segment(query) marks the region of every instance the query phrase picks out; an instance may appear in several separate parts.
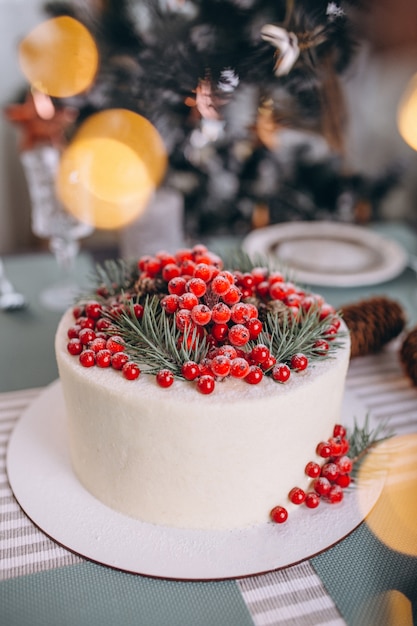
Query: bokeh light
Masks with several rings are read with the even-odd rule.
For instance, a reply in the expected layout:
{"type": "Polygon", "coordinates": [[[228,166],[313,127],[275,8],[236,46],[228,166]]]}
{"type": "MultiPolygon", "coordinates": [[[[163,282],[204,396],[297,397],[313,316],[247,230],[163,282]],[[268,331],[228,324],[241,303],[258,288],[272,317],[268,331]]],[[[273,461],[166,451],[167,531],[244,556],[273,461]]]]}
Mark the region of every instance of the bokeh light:
{"type": "MultiPolygon", "coordinates": [[[[387,440],[379,445],[366,456],[361,467],[358,478],[359,487],[362,480],[369,480],[384,470],[387,474],[381,495],[375,506],[366,519],[367,525],[379,540],[392,549],[411,556],[417,557],[417,434],[397,437],[387,440]]],[[[359,498],[361,492],[359,488],[359,498]]]]}
{"type": "Polygon", "coordinates": [[[398,109],[397,119],[399,132],[408,145],[417,151],[417,74],[412,77],[400,102],[398,109]]]}
{"type": "Polygon", "coordinates": [[[71,97],[88,89],[94,80],[97,72],[99,57],[95,41],[87,29],[78,21],[70,17],[62,16],[45,21],[34,28],[21,42],[18,49],[19,60],[22,71],[31,85],[36,89],[53,97],[71,97]]]}
{"type": "Polygon", "coordinates": [[[145,209],[154,191],[163,178],[167,163],[166,149],[158,132],[148,120],[134,112],[123,109],[110,109],[90,116],[82,125],[67,148],[62,155],[57,178],[57,195],[69,212],[79,219],[100,229],[116,229],[125,226],[137,218],[145,209]]]}

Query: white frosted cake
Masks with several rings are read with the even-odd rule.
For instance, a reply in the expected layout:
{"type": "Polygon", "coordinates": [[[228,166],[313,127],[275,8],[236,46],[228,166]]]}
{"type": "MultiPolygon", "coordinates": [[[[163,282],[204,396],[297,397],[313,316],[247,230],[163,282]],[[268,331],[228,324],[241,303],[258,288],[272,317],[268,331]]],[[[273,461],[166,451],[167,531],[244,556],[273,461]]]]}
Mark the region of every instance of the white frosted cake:
{"type": "Polygon", "coordinates": [[[223,271],[220,259],[200,246],[188,251],[182,251],[168,264],[166,255],[143,259],[133,269],[125,270],[119,286],[110,271],[108,287],[100,286],[95,295],[63,315],[56,336],[56,354],[67,413],[69,445],[74,471],[85,488],[106,505],[122,513],[149,523],[185,528],[210,529],[231,529],[283,519],[299,503],[314,507],[324,498],[336,502],[345,483],[332,477],[321,468],[339,463],[338,476],[347,476],[345,432],[338,425],[350,352],[349,335],[335,312],[319,296],[307,294],[275,273],[259,267],[232,273],[223,271]],[[229,300],[238,299],[238,303],[225,305],[224,275],[233,287],[229,300]],[[180,268],[179,281],[176,269],[162,270],[171,264],[180,268]],[[205,277],[205,289],[200,281],[189,282],[200,276],[205,277]],[[210,277],[204,273],[204,263],[211,271],[210,277]],[[324,491],[318,482],[329,482],[324,491]],[[183,328],[184,315],[189,325],[183,328]]]}

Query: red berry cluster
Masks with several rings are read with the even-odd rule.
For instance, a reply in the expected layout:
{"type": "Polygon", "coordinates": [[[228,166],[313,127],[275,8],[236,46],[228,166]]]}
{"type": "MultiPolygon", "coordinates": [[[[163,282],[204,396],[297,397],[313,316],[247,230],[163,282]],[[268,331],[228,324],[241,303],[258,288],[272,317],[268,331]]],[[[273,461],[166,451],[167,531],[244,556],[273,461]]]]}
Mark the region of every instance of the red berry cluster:
{"type": "MultiPolygon", "coordinates": [[[[343,498],[343,490],[350,485],[353,462],[347,455],[349,448],[349,442],[346,437],[346,429],[338,424],[334,426],[333,437],[328,440],[317,445],[316,453],[326,461],[321,465],[315,461],[308,462],[305,468],[305,474],[312,479],[311,490],[306,492],[299,487],[295,487],[290,490],[288,497],[291,503],[299,505],[304,503],[309,508],[316,508],[322,500],[326,501],[332,504],[341,502],[343,498]]],[[[282,506],[275,506],[270,513],[271,520],[277,523],[284,523],[288,516],[288,510],[282,506]]]]}
{"type": "MultiPolygon", "coordinates": [[[[97,366],[101,368],[111,367],[122,372],[123,376],[129,380],[136,380],[140,374],[140,368],[129,357],[125,351],[125,342],[121,336],[114,334],[114,328],[107,314],[114,315],[120,314],[121,308],[120,304],[116,299],[112,304],[104,305],[94,300],[75,306],[72,311],[74,318],[74,323],[67,331],[69,340],[67,346],[67,350],[71,355],[78,356],[81,364],[85,367],[97,366]]],[[[143,307],[136,304],[133,310],[136,317],[141,320],[143,313],[143,307]]]]}
{"type": "MultiPolygon", "coordinates": [[[[263,329],[258,307],[253,302],[266,304],[279,299],[285,306],[287,313],[295,318],[302,312],[308,311],[312,305],[320,308],[319,319],[328,319],[324,338],[315,343],[316,354],[325,355],[329,349],[329,342],[337,333],[340,322],[333,308],[326,304],[320,296],[306,293],[292,283],[285,281],[281,272],[269,272],[267,268],[255,267],[250,272],[226,271],[220,258],[203,245],[197,245],[192,248],[183,249],[174,254],[160,252],[154,256],[147,255],[140,258],[137,265],[139,274],[135,287],[153,282],[158,288],[160,305],[168,316],[172,316],[176,330],[179,334],[178,346],[191,350],[203,339],[207,348],[204,358],[198,363],[187,361],[181,365],[181,376],[187,380],[194,380],[200,393],[208,394],[214,390],[216,381],[229,376],[243,379],[250,384],[259,384],[266,372],[278,383],[286,383],[292,371],[300,372],[308,368],[308,358],[302,353],[295,354],[285,363],[278,363],[266,345],[257,342],[263,329]]],[[[90,301],[73,309],[75,322],[69,331],[69,352],[80,357],[83,366],[113,367],[121,370],[128,379],[138,378],[140,371],[123,350],[123,338],[113,336],[117,330],[110,320],[123,312],[141,319],[144,311],[143,306],[135,301],[137,294],[132,287],[131,295],[126,291],[122,298],[111,296],[103,288],[97,291],[98,301],[90,301]],[[99,303],[102,297],[105,303],[99,303]]],[[[167,388],[174,382],[174,373],[164,369],[157,374],[157,384],[167,388]]]]}

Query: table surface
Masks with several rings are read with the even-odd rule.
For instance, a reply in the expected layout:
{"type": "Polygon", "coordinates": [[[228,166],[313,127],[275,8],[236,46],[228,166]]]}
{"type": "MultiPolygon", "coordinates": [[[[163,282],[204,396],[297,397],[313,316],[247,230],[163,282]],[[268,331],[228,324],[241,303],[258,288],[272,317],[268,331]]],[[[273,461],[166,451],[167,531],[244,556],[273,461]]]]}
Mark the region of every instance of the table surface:
{"type": "MultiPolygon", "coordinates": [[[[60,278],[53,260],[47,253],[4,258],[6,270],[13,283],[29,298],[28,310],[11,313],[0,313],[0,624],[7,626],[67,625],[72,626],[117,624],[155,626],[269,626],[281,624],[404,624],[417,623],[417,514],[411,525],[399,515],[391,492],[382,497],[368,518],[348,537],[317,557],[286,569],[238,580],[194,583],[152,579],[117,571],[88,561],[64,549],[45,535],[27,518],[14,499],[6,475],[6,454],[8,438],[21,414],[47,385],[57,378],[53,341],[60,313],[44,309],[39,299],[40,291],[60,278]],[[390,528],[394,539],[388,540],[390,528]]],[[[417,390],[405,376],[399,365],[397,340],[379,354],[352,359],[348,376],[347,387],[359,397],[375,419],[384,420],[388,415],[404,450],[416,451],[417,415],[417,390]]],[[[388,296],[399,301],[408,313],[408,329],[417,323],[417,277],[411,269],[406,269],[399,277],[386,283],[368,287],[341,289],[334,288],[318,289],[328,301],[336,306],[356,302],[375,294],[388,296]]],[[[396,239],[412,254],[417,254],[417,236],[401,224],[380,224],[372,227],[396,239]]],[[[409,502],[417,502],[416,468],[412,465],[402,483],[395,474],[397,493],[405,492],[409,502]]],[[[81,255],[77,262],[76,275],[83,278],[91,272],[92,262],[88,255],[81,255]]]]}

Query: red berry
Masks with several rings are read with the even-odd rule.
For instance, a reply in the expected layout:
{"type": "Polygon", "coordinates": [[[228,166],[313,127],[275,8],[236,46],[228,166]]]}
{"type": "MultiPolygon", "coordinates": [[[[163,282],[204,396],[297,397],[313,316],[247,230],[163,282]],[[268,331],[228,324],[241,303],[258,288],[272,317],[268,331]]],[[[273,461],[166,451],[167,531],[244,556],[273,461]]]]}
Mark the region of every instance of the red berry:
{"type": "Polygon", "coordinates": [[[321,467],[318,463],[312,462],[308,462],[305,468],[305,471],[306,475],[312,478],[316,478],[320,476],[321,471],[321,467]]]}
{"type": "Polygon", "coordinates": [[[280,383],[285,383],[289,378],[291,374],[291,370],[290,369],[286,364],[282,363],[278,363],[273,367],[272,372],[272,378],[276,381],[280,383]]]}
{"type": "Polygon", "coordinates": [[[101,332],[107,330],[111,325],[111,321],[106,318],[101,318],[97,321],[96,326],[96,330],[101,332]]]}
{"type": "Polygon", "coordinates": [[[85,308],[85,312],[87,316],[88,317],[96,320],[100,318],[102,311],[102,306],[99,302],[93,301],[91,301],[86,303],[85,308]]]}
{"type": "Polygon", "coordinates": [[[284,277],[282,273],[277,271],[272,273],[271,273],[268,278],[269,284],[271,285],[277,283],[283,283],[284,281],[284,277]]]}
{"type": "Polygon", "coordinates": [[[269,355],[268,359],[264,361],[261,365],[263,371],[266,372],[273,369],[272,368],[276,365],[276,359],[273,355],[269,355]]]}
{"type": "Polygon", "coordinates": [[[333,435],[336,439],[337,437],[344,438],[346,435],[346,431],[345,427],[339,424],[337,424],[334,426],[333,435]]]}
{"type": "Polygon", "coordinates": [[[338,485],[342,488],[347,488],[349,485],[351,481],[349,474],[339,474],[338,479],[337,477],[336,484],[338,485]]]}
{"type": "Polygon", "coordinates": [[[241,282],[242,286],[248,289],[249,287],[250,289],[253,287],[255,282],[253,277],[252,274],[247,272],[248,273],[244,273],[241,279],[241,282]]]}
{"type": "Polygon", "coordinates": [[[301,488],[295,487],[290,490],[290,491],[288,495],[289,499],[293,504],[298,504],[296,505],[302,504],[305,500],[306,496],[305,492],[301,488]]]}
{"type": "Polygon", "coordinates": [[[70,327],[67,332],[67,335],[69,339],[77,338],[79,337],[79,333],[81,329],[81,326],[78,325],[74,325],[70,327]]]}
{"type": "Polygon", "coordinates": [[[249,367],[249,371],[244,379],[247,383],[252,384],[256,384],[260,383],[263,377],[263,373],[260,367],[256,366],[257,365],[253,365],[249,367]]]}
{"type": "Polygon", "coordinates": [[[187,289],[199,298],[203,296],[206,292],[207,288],[207,284],[206,283],[203,279],[199,278],[193,278],[188,281],[187,285],[187,289]]]}
{"type": "Polygon", "coordinates": [[[83,306],[81,305],[77,305],[73,307],[72,312],[74,319],[76,319],[82,316],[83,316],[85,311],[83,306]]]}
{"type": "Polygon", "coordinates": [[[182,261],[180,265],[181,271],[182,276],[186,276],[190,278],[194,276],[195,269],[196,267],[196,263],[191,259],[186,259],[182,261]]]}
{"type": "Polygon", "coordinates": [[[270,352],[267,346],[263,344],[258,344],[250,351],[250,357],[254,362],[258,364],[262,364],[268,360],[270,356],[270,352]]]}
{"type": "Polygon", "coordinates": [[[92,318],[84,316],[81,316],[74,321],[76,321],[76,325],[79,325],[82,329],[87,328],[91,329],[95,329],[96,324],[96,320],[92,318]]]}
{"type": "Polygon", "coordinates": [[[203,304],[196,304],[191,311],[191,318],[195,324],[200,325],[198,326],[203,326],[207,324],[211,321],[212,314],[211,309],[207,306],[203,304]]]}
{"type": "Polygon", "coordinates": [[[183,262],[188,260],[192,260],[193,256],[193,254],[190,248],[184,248],[177,250],[175,254],[176,261],[179,263],[183,263],[183,262]]]}
{"type": "Polygon", "coordinates": [[[87,349],[82,352],[81,353],[79,357],[80,362],[82,366],[87,368],[95,365],[95,354],[93,350],[91,350],[87,349]]]}
{"type": "Polygon", "coordinates": [[[144,268],[145,272],[149,274],[151,276],[155,276],[160,272],[162,264],[160,260],[158,258],[154,257],[148,257],[147,261],[144,264],[144,268]]]}
{"type": "Polygon", "coordinates": [[[167,263],[169,264],[164,265],[162,269],[162,276],[163,280],[167,281],[167,282],[174,278],[178,277],[181,275],[181,271],[179,267],[176,263],[167,263]]]}
{"type": "Polygon", "coordinates": [[[216,354],[218,355],[222,355],[227,356],[230,360],[234,359],[238,356],[237,351],[234,347],[228,344],[224,344],[226,345],[221,346],[216,350],[216,354]]]}
{"type": "Polygon", "coordinates": [[[142,319],[144,312],[144,307],[140,304],[139,303],[135,303],[133,306],[133,311],[135,316],[138,320],[142,319]]]}
{"type": "Polygon", "coordinates": [[[74,356],[77,355],[81,354],[81,353],[83,349],[83,345],[79,339],[77,338],[71,338],[67,345],[67,349],[70,354],[74,356]]]}
{"type": "Polygon", "coordinates": [[[197,297],[194,293],[188,292],[186,292],[179,297],[179,308],[182,309],[187,309],[191,311],[196,305],[198,305],[199,301],[197,297]]]}
{"type": "Polygon", "coordinates": [[[162,369],[157,373],[156,378],[158,385],[164,388],[168,388],[169,387],[173,384],[174,380],[174,376],[172,372],[170,370],[166,369],[162,369]]]}
{"type": "Polygon", "coordinates": [[[250,334],[250,338],[253,340],[257,338],[262,331],[263,327],[262,323],[259,319],[255,318],[251,318],[246,324],[250,334]]]}
{"type": "Polygon", "coordinates": [[[224,377],[229,375],[231,368],[231,360],[226,356],[221,354],[214,357],[211,361],[211,370],[215,376],[224,377]]]}
{"type": "Polygon", "coordinates": [[[123,366],[127,363],[129,359],[128,355],[124,352],[119,352],[112,354],[111,360],[111,364],[114,369],[118,370],[122,370],[123,366]]]}
{"type": "Polygon", "coordinates": [[[262,298],[266,298],[269,293],[269,283],[266,281],[261,281],[261,282],[257,284],[256,289],[257,294],[262,298]]]}
{"type": "Polygon", "coordinates": [[[191,316],[191,312],[190,310],[185,308],[181,308],[176,312],[175,317],[176,326],[178,330],[182,331],[189,327],[192,323],[191,316]]]}
{"type": "Polygon", "coordinates": [[[331,484],[327,478],[323,477],[318,477],[320,478],[315,479],[313,483],[314,490],[321,496],[327,496],[329,493],[331,488],[331,484]]]}
{"type": "Polygon", "coordinates": [[[221,323],[226,324],[230,320],[231,316],[231,310],[229,306],[223,302],[219,302],[213,306],[212,311],[212,321],[217,324],[221,323]]]}
{"type": "Polygon", "coordinates": [[[111,363],[112,352],[110,350],[106,349],[101,349],[96,355],[96,365],[102,368],[110,367],[111,363]]]}
{"type": "Polygon", "coordinates": [[[131,361],[128,361],[123,365],[122,370],[123,376],[128,380],[134,380],[138,378],[140,374],[140,369],[135,363],[131,361]]]}
{"type": "Polygon", "coordinates": [[[342,486],[335,484],[337,485],[332,485],[327,495],[328,499],[332,504],[341,502],[343,498],[343,491],[341,487],[342,486]]]}
{"type": "Polygon", "coordinates": [[[214,338],[218,341],[223,341],[227,338],[229,330],[229,328],[226,323],[222,323],[220,324],[214,324],[211,330],[211,333],[214,338]]]}
{"type": "Polygon", "coordinates": [[[353,464],[352,459],[346,456],[342,456],[342,457],[338,459],[337,464],[341,473],[344,474],[348,474],[351,472],[353,464]]]}
{"type": "Polygon", "coordinates": [[[261,267],[254,267],[251,272],[252,278],[254,282],[255,285],[257,285],[263,281],[264,281],[266,276],[267,276],[267,268],[261,267]]]}
{"type": "Polygon", "coordinates": [[[125,343],[123,338],[122,337],[118,335],[114,335],[107,340],[106,347],[112,353],[120,352],[124,351],[125,347],[125,343]]]}
{"type": "Polygon", "coordinates": [[[250,339],[250,334],[248,329],[244,325],[240,324],[236,324],[231,326],[228,332],[228,336],[229,340],[232,345],[240,347],[246,344],[250,339]]]}
{"type": "Polygon", "coordinates": [[[322,476],[326,478],[331,482],[335,482],[340,472],[340,470],[337,464],[335,463],[329,462],[331,463],[327,463],[322,467],[321,474],[322,476]]]}
{"type": "Polygon", "coordinates": [[[162,267],[164,267],[167,265],[171,263],[175,264],[177,263],[177,259],[171,254],[164,250],[162,250],[156,254],[156,256],[161,262],[162,267]]]}
{"type": "Polygon", "coordinates": [[[176,277],[172,279],[168,282],[168,286],[167,286],[169,294],[174,294],[178,296],[182,295],[186,292],[186,288],[187,282],[185,278],[181,277],[176,277]]]}
{"type": "Polygon", "coordinates": [[[328,350],[329,350],[329,346],[328,342],[322,339],[318,339],[314,344],[315,353],[321,356],[327,354],[328,350]]]}
{"type": "Polygon", "coordinates": [[[227,304],[230,305],[236,304],[241,299],[241,295],[242,295],[240,290],[237,286],[233,284],[234,285],[229,285],[229,290],[224,294],[222,296],[223,301],[227,304]]]}
{"type": "Polygon", "coordinates": [[[183,377],[187,380],[191,381],[196,379],[200,372],[199,369],[198,364],[193,361],[186,361],[182,366],[181,370],[183,377]]]}
{"type": "Polygon", "coordinates": [[[195,265],[193,277],[202,279],[205,283],[209,282],[212,276],[212,270],[210,266],[204,263],[198,263],[195,265]]]}
{"type": "Polygon", "coordinates": [[[308,365],[308,361],[307,357],[303,354],[302,353],[298,353],[294,355],[293,355],[290,360],[290,368],[298,372],[302,371],[306,369],[308,365]]]}
{"type": "Polygon", "coordinates": [[[231,311],[231,318],[234,323],[239,324],[244,324],[249,321],[250,317],[250,311],[246,305],[246,304],[242,302],[238,302],[232,306],[231,311]]]}
{"type": "Polygon", "coordinates": [[[96,334],[95,333],[92,329],[88,328],[84,328],[80,331],[79,335],[79,339],[83,345],[86,345],[90,343],[96,338],[96,334]]]}
{"type": "Polygon", "coordinates": [[[271,519],[276,523],[283,523],[287,520],[288,516],[288,512],[287,511],[284,507],[280,506],[276,506],[271,510],[270,515],[271,519]]]}
{"type": "Polygon", "coordinates": [[[305,505],[309,508],[316,508],[320,503],[320,498],[318,494],[313,492],[310,492],[306,494],[305,505]]]}
{"type": "MultiPolygon", "coordinates": [[[[285,289],[283,289],[283,283],[279,282],[277,282],[270,285],[269,286],[269,294],[271,299],[276,300],[282,300],[286,297],[287,293],[285,289]]],[[[259,285],[258,288],[259,290],[259,285]]]]}
{"type": "Polygon", "coordinates": [[[331,448],[331,452],[332,456],[339,456],[341,453],[342,449],[342,445],[340,440],[339,439],[331,438],[329,441],[331,448]]]}
{"type": "Polygon", "coordinates": [[[97,337],[89,344],[89,349],[91,349],[95,352],[97,353],[101,350],[105,349],[107,344],[107,342],[105,338],[99,337],[95,336],[97,337]]]}
{"type": "Polygon", "coordinates": [[[241,357],[236,357],[231,361],[230,374],[232,377],[239,378],[245,378],[248,373],[250,368],[249,364],[247,360],[241,357]]]}
{"type": "Polygon", "coordinates": [[[225,275],[219,274],[211,281],[211,290],[217,295],[222,296],[228,292],[231,286],[229,279],[225,275]]]}
{"type": "Polygon", "coordinates": [[[166,312],[168,314],[172,314],[176,312],[178,310],[179,306],[179,295],[173,293],[163,297],[160,302],[161,306],[166,312]]]}
{"type": "Polygon", "coordinates": [[[321,442],[317,445],[316,452],[319,456],[323,458],[327,458],[331,456],[331,447],[329,442],[321,442]]]}
{"type": "Polygon", "coordinates": [[[330,305],[325,303],[321,306],[320,310],[319,319],[322,320],[329,316],[329,315],[333,315],[335,313],[335,309],[330,305]]]}
{"type": "Polygon", "coordinates": [[[197,381],[197,389],[203,394],[209,394],[213,392],[215,387],[215,382],[214,377],[208,374],[203,374],[205,375],[200,376],[197,381]]]}

